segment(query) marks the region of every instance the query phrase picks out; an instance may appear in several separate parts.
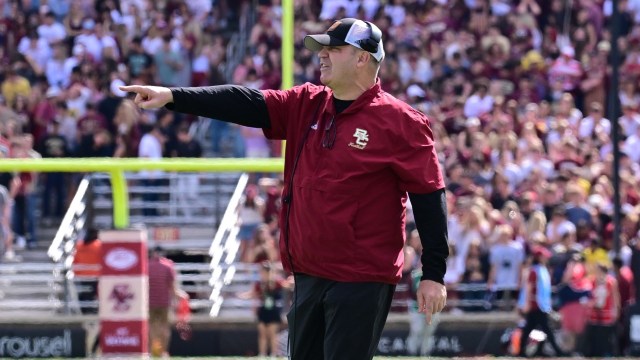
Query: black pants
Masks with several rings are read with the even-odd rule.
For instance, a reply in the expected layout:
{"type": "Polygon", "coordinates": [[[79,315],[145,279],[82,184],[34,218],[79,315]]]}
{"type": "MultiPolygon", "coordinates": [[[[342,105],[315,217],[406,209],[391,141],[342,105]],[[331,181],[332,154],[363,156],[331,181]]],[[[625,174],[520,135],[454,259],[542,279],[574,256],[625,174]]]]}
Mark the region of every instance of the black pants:
{"type": "MultiPolygon", "coordinates": [[[[97,294],[98,280],[75,280],[78,288],[78,300],[82,302],[87,301],[93,301],[97,300],[97,294]]],[[[82,314],[98,314],[98,308],[86,304],[81,304],[80,309],[82,314]]]]}
{"type": "Polygon", "coordinates": [[[51,207],[52,197],[55,197],[53,216],[58,217],[62,217],[64,214],[64,206],[66,199],[66,188],[67,186],[65,173],[57,173],[54,172],[46,174],[45,185],[42,201],[42,216],[47,217],[52,214],[51,207]]]}
{"type": "Polygon", "coordinates": [[[525,356],[526,345],[531,331],[539,327],[547,336],[547,339],[555,351],[557,356],[563,355],[564,353],[559,347],[555,339],[554,334],[549,325],[548,314],[538,309],[529,311],[526,315],[526,323],[522,331],[521,338],[521,344],[519,354],[519,356],[525,356]]]}
{"type": "Polygon", "coordinates": [[[587,333],[587,350],[585,354],[588,357],[612,357],[616,356],[617,339],[616,324],[608,325],[588,324],[586,331],[587,333]]]}
{"type": "Polygon", "coordinates": [[[301,274],[295,275],[296,287],[292,308],[287,316],[289,329],[289,343],[292,360],[370,360],[375,355],[380,337],[386,321],[395,287],[394,285],[368,282],[364,283],[350,283],[338,282],[301,274]]]}
{"type": "Polygon", "coordinates": [[[161,179],[142,179],[142,185],[146,187],[146,192],[142,194],[142,198],[145,203],[145,206],[142,210],[144,216],[158,216],[158,209],[159,193],[154,189],[162,185],[161,179]]]}

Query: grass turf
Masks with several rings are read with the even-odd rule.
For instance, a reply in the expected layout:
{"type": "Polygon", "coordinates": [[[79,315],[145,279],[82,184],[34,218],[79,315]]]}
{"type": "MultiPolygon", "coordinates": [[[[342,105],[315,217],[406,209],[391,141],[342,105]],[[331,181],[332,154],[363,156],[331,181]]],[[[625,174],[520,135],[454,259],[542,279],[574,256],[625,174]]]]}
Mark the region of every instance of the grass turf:
{"type": "MultiPolygon", "coordinates": [[[[374,360],[423,360],[427,359],[432,360],[450,360],[455,359],[478,360],[487,360],[491,359],[508,360],[522,360],[522,358],[501,357],[487,356],[483,356],[479,357],[374,357],[374,360]]],[[[287,360],[283,357],[279,358],[261,357],[171,357],[171,359],[180,360],[248,360],[257,359],[280,360],[287,360]]],[[[572,358],[530,358],[528,359],[561,360],[571,359],[572,358]]],[[[615,360],[630,359],[638,360],[638,358],[609,358],[609,360],[615,360]]],[[[60,360],[67,359],[69,358],[59,358],[50,360],[60,360]]],[[[149,358],[152,359],[161,359],[159,358],[149,358]]],[[[583,359],[577,357],[574,359],[583,359]]],[[[22,360],[30,360],[24,358],[22,360]]],[[[94,358],[86,358],[89,359],[96,359],[94,358]]]]}

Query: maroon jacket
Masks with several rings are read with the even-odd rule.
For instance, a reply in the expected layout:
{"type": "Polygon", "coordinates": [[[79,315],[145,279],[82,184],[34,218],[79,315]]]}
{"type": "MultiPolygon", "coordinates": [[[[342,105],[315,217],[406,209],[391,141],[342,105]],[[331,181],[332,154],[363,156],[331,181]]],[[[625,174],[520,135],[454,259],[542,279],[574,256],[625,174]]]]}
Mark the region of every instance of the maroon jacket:
{"type": "Polygon", "coordinates": [[[444,183],[433,140],[433,135],[426,116],[381,90],[379,83],[364,93],[340,114],[336,116],[330,88],[306,83],[287,90],[262,90],[268,109],[271,127],[263,130],[268,139],[286,139],[285,182],[284,195],[290,195],[291,202],[283,204],[280,217],[282,227],[280,244],[281,258],[286,270],[339,281],[356,282],[370,281],[395,284],[400,280],[403,263],[403,247],[405,239],[405,206],[408,193],[430,193],[443,188],[444,183]],[[323,147],[323,136],[332,134],[329,125],[332,118],[336,124],[335,143],[332,148],[323,147]],[[290,182],[293,168],[299,149],[308,130],[308,136],[298,159],[291,193],[290,182]],[[288,211],[288,239],[286,228],[288,211]]]}

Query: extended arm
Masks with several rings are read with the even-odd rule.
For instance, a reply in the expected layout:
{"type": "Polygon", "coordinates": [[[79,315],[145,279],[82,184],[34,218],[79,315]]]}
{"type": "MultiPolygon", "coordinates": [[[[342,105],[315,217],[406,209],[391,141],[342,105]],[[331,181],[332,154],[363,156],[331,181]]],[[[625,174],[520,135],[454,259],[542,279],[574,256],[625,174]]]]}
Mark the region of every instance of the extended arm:
{"type": "Polygon", "coordinates": [[[257,128],[270,128],[270,121],[266,103],[262,94],[259,90],[251,89],[246,87],[233,85],[226,85],[203,87],[166,88],[168,87],[131,85],[119,87],[123,91],[137,93],[134,102],[143,109],[153,109],[165,106],[170,110],[219,120],[257,128]]]}

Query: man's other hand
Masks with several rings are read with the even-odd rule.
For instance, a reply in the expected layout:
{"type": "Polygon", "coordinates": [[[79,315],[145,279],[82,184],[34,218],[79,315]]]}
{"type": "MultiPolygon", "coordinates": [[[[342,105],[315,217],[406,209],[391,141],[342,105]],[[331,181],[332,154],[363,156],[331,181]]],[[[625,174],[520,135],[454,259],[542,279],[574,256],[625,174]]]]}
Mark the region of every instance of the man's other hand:
{"type": "Polygon", "coordinates": [[[427,323],[431,324],[432,315],[442,311],[446,304],[447,292],[445,286],[431,280],[421,280],[417,291],[418,311],[425,314],[427,323]]]}

